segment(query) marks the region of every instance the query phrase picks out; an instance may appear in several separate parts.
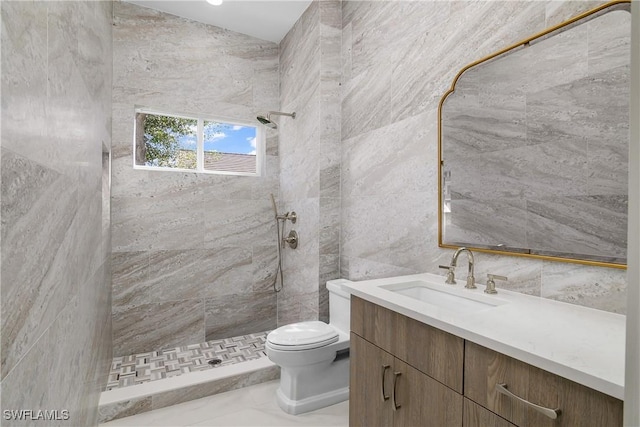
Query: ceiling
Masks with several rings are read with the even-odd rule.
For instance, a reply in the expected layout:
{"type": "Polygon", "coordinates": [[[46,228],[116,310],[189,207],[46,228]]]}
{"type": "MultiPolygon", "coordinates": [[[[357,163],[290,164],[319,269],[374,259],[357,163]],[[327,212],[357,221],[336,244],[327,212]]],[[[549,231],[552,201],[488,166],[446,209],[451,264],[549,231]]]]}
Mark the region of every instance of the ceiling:
{"type": "Polygon", "coordinates": [[[130,3],[150,8],[192,20],[224,28],[233,31],[245,34],[261,39],[279,43],[310,4],[312,0],[225,0],[221,6],[212,6],[204,0],[123,0],[130,3]]]}

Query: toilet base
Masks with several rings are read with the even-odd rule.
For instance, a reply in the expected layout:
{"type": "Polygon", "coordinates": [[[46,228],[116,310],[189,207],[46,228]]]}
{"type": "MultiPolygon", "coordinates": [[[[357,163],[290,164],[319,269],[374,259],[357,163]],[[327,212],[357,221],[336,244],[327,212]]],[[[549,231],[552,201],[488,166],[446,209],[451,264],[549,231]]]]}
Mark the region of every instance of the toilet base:
{"type": "MultiPolygon", "coordinates": [[[[344,356],[312,365],[306,365],[295,367],[281,367],[281,374],[280,383],[276,395],[276,399],[281,409],[290,414],[296,415],[322,408],[347,400],[349,396],[349,358],[344,356]]],[[[348,342],[343,342],[335,346],[340,347],[348,346],[348,342]]]]}
{"type": "Polygon", "coordinates": [[[349,387],[338,389],[299,400],[292,400],[285,396],[280,388],[277,390],[276,399],[279,406],[283,411],[293,415],[298,415],[345,401],[349,398],[349,387]]]}

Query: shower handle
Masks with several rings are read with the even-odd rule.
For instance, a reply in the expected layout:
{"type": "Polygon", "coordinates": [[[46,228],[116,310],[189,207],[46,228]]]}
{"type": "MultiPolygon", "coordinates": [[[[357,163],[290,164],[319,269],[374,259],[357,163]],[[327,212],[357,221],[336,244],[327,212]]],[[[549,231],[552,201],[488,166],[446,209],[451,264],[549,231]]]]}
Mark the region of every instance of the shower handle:
{"type": "Polygon", "coordinates": [[[278,211],[273,193],[270,194],[270,195],[272,206],[276,221],[281,220],[285,220],[283,221],[289,220],[293,223],[295,224],[297,220],[297,215],[295,211],[289,212],[288,212],[283,215],[278,214],[278,211]]]}
{"type": "Polygon", "coordinates": [[[295,224],[297,220],[297,215],[295,211],[291,211],[293,212],[288,212],[283,215],[276,215],[276,219],[279,220],[285,220],[283,221],[289,220],[293,223],[295,224]]]}
{"type": "Polygon", "coordinates": [[[286,244],[288,244],[291,249],[296,249],[298,245],[298,234],[295,230],[291,230],[287,236],[282,238],[282,247],[284,247],[286,242],[286,244]]]}

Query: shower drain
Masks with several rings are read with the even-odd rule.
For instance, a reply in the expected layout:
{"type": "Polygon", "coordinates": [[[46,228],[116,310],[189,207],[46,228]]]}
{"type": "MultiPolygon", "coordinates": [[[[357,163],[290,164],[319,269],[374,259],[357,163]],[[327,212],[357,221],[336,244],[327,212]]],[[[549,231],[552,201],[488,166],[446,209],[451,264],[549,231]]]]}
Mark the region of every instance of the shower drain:
{"type": "Polygon", "coordinates": [[[211,359],[210,361],[209,359],[207,363],[213,366],[217,365],[223,362],[222,361],[221,359],[211,359]]]}

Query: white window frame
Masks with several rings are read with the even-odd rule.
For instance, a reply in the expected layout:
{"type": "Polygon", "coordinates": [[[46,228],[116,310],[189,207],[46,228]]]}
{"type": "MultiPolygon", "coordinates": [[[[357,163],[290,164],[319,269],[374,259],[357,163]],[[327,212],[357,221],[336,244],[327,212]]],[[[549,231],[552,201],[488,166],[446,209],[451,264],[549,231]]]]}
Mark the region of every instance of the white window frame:
{"type": "Polygon", "coordinates": [[[264,172],[266,152],[266,138],[264,127],[256,123],[245,122],[234,119],[223,118],[200,114],[195,114],[168,112],[142,107],[137,107],[134,113],[133,152],[132,161],[134,169],[139,170],[186,172],[210,174],[245,176],[263,176],[264,172]],[[196,156],[197,162],[196,169],[189,169],[141,165],[137,165],[135,160],[136,146],[136,123],[135,114],[141,113],[188,119],[197,120],[197,135],[196,156]],[[227,171],[209,170],[204,168],[204,121],[211,121],[221,123],[256,128],[256,173],[227,171]]]}

